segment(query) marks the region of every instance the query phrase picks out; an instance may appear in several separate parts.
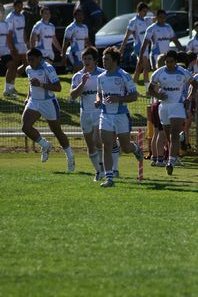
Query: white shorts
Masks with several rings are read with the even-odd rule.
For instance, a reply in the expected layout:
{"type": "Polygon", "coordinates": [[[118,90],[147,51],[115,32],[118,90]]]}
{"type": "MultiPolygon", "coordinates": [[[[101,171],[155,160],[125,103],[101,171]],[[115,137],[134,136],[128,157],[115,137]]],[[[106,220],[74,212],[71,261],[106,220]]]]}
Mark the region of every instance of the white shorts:
{"type": "Polygon", "coordinates": [[[25,107],[25,110],[30,109],[39,112],[44,119],[49,120],[58,120],[60,115],[60,109],[59,104],[56,98],[55,98],[51,100],[32,100],[30,99],[25,107]]]}
{"type": "Polygon", "coordinates": [[[52,62],[54,59],[54,54],[53,49],[43,49],[37,48],[41,51],[43,58],[49,58],[52,62]]]}
{"type": "Polygon", "coordinates": [[[170,125],[170,119],[173,118],[180,118],[184,119],[186,118],[186,114],[185,109],[183,103],[160,103],[158,111],[159,113],[160,121],[162,125],[170,125]]]}
{"type": "Polygon", "coordinates": [[[113,132],[114,132],[117,134],[126,133],[130,132],[130,127],[129,116],[128,118],[127,114],[109,114],[101,113],[100,117],[99,128],[99,129],[108,131],[113,132]]]}
{"type": "Polygon", "coordinates": [[[25,43],[18,43],[20,44],[15,44],[15,46],[18,52],[18,54],[26,54],[27,50],[27,47],[25,43]]]}
{"type": "Polygon", "coordinates": [[[81,111],[80,118],[80,122],[83,133],[91,133],[94,128],[95,127],[99,126],[99,119],[101,111],[99,110],[92,112],[87,112],[81,111]]]}

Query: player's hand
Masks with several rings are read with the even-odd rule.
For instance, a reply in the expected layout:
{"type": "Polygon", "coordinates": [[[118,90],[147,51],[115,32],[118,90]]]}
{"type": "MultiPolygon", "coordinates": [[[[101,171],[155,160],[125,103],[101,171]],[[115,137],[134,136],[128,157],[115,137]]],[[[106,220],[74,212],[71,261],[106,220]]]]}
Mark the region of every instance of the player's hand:
{"type": "Polygon", "coordinates": [[[32,86],[39,87],[41,83],[40,82],[37,78],[32,78],[30,81],[30,83],[32,86]]]}
{"type": "Polygon", "coordinates": [[[184,103],[184,108],[187,110],[189,110],[190,105],[190,101],[191,100],[188,99],[184,100],[183,105],[184,103]]]}
{"type": "Polygon", "coordinates": [[[90,75],[87,71],[87,73],[84,73],[82,77],[82,84],[85,85],[87,81],[90,77],[90,75]]]}
{"type": "Polygon", "coordinates": [[[120,99],[120,97],[115,95],[110,95],[112,96],[107,96],[105,101],[109,104],[116,103],[118,103],[120,99]]]}
{"type": "Polygon", "coordinates": [[[158,99],[162,101],[164,101],[168,98],[167,94],[166,94],[163,92],[159,92],[157,98],[158,99]]]}
{"type": "Polygon", "coordinates": [[[101,101],[100,100],[96,100],[94,103],[96,108],[99,108],[101,105],[101,101]]]}

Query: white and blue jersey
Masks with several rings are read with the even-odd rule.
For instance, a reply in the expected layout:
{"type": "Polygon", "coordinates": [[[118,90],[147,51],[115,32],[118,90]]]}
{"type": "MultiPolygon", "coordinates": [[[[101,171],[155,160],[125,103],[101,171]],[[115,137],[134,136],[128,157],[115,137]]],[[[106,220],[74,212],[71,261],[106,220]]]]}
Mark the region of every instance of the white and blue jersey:
{"type": "Polygon", "coordinates": [[[198,34],[197,34],[192,38],[191,39],[188,43],[186,49],[187,51],[191,51],[197,54],[198,54],[198,34]]]}
{"type": "MultiPolygon", "coordinates": [[[[41,82],[39,83],[55,83],[59,82],[59,79],[53,66],[45,61],[42,61],[37,69],[32,69],[32,67],[27,65],[26,72],[29,80],[36,78],[41,82]]],[[[48,100],[56,98],[54,92],[45,89],[40,87],[32,86],[30,83],[30,100],[48,100]]]]}
{"type": "MultiPolygon", "coordinates": [[[[86,112],[93,112],[97,110],[99,110],[95,107],[95,103],[97,91],[97,78],[103,71],[104,73],[104,69],[97,67],[96,67],[94,71],[91,73],[90,74],[89,78],[86,82],[85,86],[84,86],[82,94],[80,98],[80,105],[82,110],[86,112]]],[[[86,70],[82,69],[73,76],[72,81],[71,88],[73,89],[75,88],[81,83],[83,74],[86,72],[84,71],[86,70]]]]}
{"type": "Polygon", "coordinates": [[[139,55],[140,49],[143,42],[144,37],[147,27],[151,25],[152,21],[152,19],[150,18],[144,17],[146,18],[141,18],[141,17],[137,15],[132,19],[129,22],[127,29],[131,31],[133,31],[132,32],[134,39],[134,53],[137,55],[139,55]]]}
{"type": "Polygon", "coordinates": [[[54,59],[54,55],[52,46],[53,42],[53,38],[55,35],[55,27],[52,23],[44,22],[42,21],[44,20],[39,20],[33,27],[31,35],[32,34],[36,34],[36,35],[38,39],[36,43],[36,48],[38,48],[42,53],[43,57],[48,57],[52,60],[54,59]]]}
{"type": "Polygon", "coordinates": [[[175,34],[172,28],[169,24],[165,23],[164,25],[160,25],[159,23],[154,23],[147,28],[145,35],[145,39],[151,41],[152,43],[151,52],[153,56],[158,55],[162,53],[167,53],[169,50],[169,46],[170,42],[175,36],[175,34]]]}
{"type": "Polygon", "coordinates": [[[192,77],[191,73],[187,70],[180,66],[175,66],[175,71],[173,72],[168,71],[167,67],[163,66],[154,72],[151,77],[151,84],[155,84],[160,86],[161,91],[167,95],[167,99],[161,102],[162,104],[173,103],[184,103],[182,102],[186,99],[187,93],[187,87],[192,79],[192,77]]]}
{"type": "Polygon", "coordinates": [[[84,24],[77,24],[77,22],[75,21],[70,24],[70,25],[66,27],[64,35],[64,39],[65,41],[69,40],[70,42],[71,49],[70,50],[74,60],[74,63],[81,61],[81,54],[85,47],[85,42],[87,38],[88,40],[88,27],[84,24]]]}
{"type": "Polygon", "coordinates": [[[10,55],[10,49],[8,48],[7,39],[8,34],[9,30],[8,25],[5,21],[0,21],[0,57],[6,55],[10,55]]]}
{"type": "Polygon", "coordinates": [[[128,112],[127,104],[125,103],[107,103],[105,99],[109,96],[114,95],[119,96],[123,96],[131,94],[135,92],[136,92],[136,87],[129,74],[119,67],[114,73],[109,73],[108,71],[104,71],[103,73],[98,76],[98,84],[97,93],[102,96],[102,112],[108,114],[127,114],[128,112]]]}
{"type": "Polygon", "coordinates": [[[25,22],[25,18],[23,14],[21,13],[17,13],[14,11],[10,13],[9,13],[5,20],[8,24],[9,28],[9,31],[11,31],[13,35],[13,41],[16,48],[17,48],[17,45],[25,44],[24,37],[25,22]]]}

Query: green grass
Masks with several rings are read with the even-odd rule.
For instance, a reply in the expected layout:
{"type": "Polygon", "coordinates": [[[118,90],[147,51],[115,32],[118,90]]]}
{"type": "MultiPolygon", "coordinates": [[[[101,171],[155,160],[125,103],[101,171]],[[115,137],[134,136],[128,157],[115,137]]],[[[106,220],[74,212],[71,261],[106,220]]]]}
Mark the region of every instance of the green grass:
{"type": "Polygon", "coordinates": [[[134,158],[130,160],[128,156],[122,156],[120,160],[120,168],[121,178],[117,179],[116,186],[110,189],[101,189],[98,183],[93,182],[93,171],[86,154],[76,154],[77,171],[73,174],[65,174],[65,163],[63,154],[52,153],[49,160],[46,164],[40,164],[39,154],[0,154],[0,182],[1,199],[0,216],[1,220],[0,245],[0,296],[11,297],[138,297],[196,297],[198,292],[197,273],[198,262],[197,253],[197,223],[198,161],[197,157],[185,157],[185,168],[175,168],[173,176],[166,176],[164,168],[151,168],[147,160],[145,164],[145,179],[140,185],[137,181],[137,164],[134,158]]]}

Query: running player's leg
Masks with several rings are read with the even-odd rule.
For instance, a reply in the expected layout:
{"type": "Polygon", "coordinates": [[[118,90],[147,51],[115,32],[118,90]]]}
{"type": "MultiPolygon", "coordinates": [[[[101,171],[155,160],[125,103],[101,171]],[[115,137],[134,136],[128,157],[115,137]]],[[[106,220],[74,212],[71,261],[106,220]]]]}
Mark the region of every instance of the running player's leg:
{"type": "Polygon", "coordinates": [[[59,119],[55,120],[48,120],[48,123],[51,130],[54,134],[58,140],[64,151],[67,157],[68,167],[68,172],[73,172],[75,169],[75,164],[74,155],[69,143],[69,140],[65,133],[63,132],[59,119]]]}

